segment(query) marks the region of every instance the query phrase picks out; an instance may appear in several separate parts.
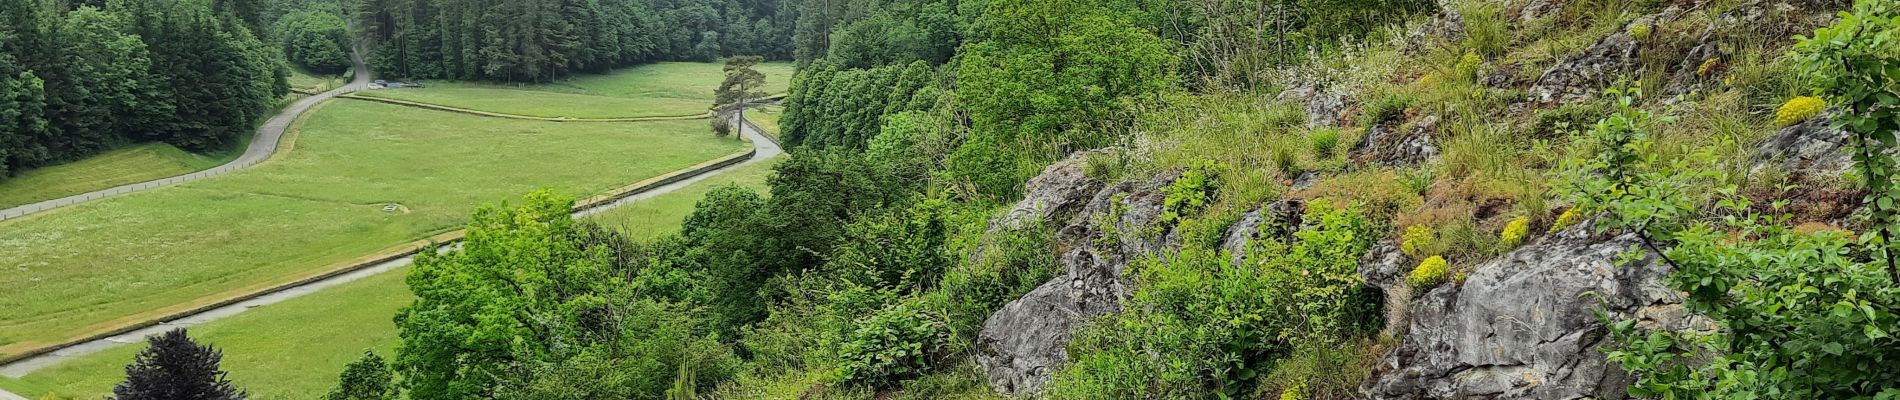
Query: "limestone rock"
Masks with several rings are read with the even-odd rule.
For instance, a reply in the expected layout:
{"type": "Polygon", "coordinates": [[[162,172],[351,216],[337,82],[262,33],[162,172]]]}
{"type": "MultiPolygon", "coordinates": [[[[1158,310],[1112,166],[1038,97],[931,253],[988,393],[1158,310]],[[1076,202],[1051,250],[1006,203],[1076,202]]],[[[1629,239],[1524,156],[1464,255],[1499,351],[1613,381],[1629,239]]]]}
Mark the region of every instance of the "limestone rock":
{"type": "Polygon", "coordinates": [[[1753,166],[1751,171],[1760,171],[1775,164],[1787,172],[1798,172],[1825,175],[1838,175],[1852,166],[1852,158],[1848,151],[1851,144],[1850,134],[1832,126],[1832,119],[1826,116],[1818,116],[1782,129],[1764,140],[1750,160],[1753,166]]]}
{"type": "Polygon", "coordinates": [[[1389,124],[1375,125],[1369,128],[1364,138],[1349,151],[1349,158],[1364,163],[1391,166],[1403,166],[1416,165],[1436,158],[1440,152],[1431,135],[1440,119],[1436,116],[1427,116],[1413,123],[1395,127],[1389,124]]]}
{"type": "Polygon", "coordinates": [[[990,230],[1019,228],[1030,222],[1047,223],[1057,227],[1068,223],[1067,217],[1079,212],[1091,195],[1100,189],[1105,183],[1086,175],[1084,167],[1087,157],[1100,152],[1081,152],[1048,166],[1038,175],[1027,182],[1024,189],[1024,199],[1012,206],[1003,216],[991,222],[990,230]]]}
{"type": "Polygon", "coordinates": [[[1554,104],[1575,102],[1596,97],[1613,79],[1635,67],[1637,62],[1637,42],[1627,34],[1627,29],[1619,31],[1601,39],[1583,52],[1569,57],[1546,71],[1538,78],[1529,91],[1532,101],[1542,104],[1554,104]]]}
{"type": "MultiPolygon", "coordinates": [[[[1182,176],[1179,171],[1164,173],[1147,182],[1126,181],[1093,190],[1081,190],[1092,186],[1069,176],[1066,169],[1053,167],[1034,179],[1024,202],[1062,206],[1047,209],[1067,209],[1080,205],[1080,210],[1060,231],[1058,247],[1065,249],[1059,259],[1064,273],[1004,306],[986,320],[978,336],[976,358],[992,388],[1004,394],[1038,393],[1050,380],[1054,372],[1067,362],[1066,346],[1075,330],[1094,317],[1117,312],[1132,286],[1121,278],[1132,257],[1169,251],[1177,242],[1168,225],[1160,223],[1165,195],[1159,190],[1182,176]]],[[[1018,209],[1036,209],[1020,203],[1003,217],[1038,214],[1018,209]]],[[[1056,217],[1061,213],[1039,214],[1056,217]]]]}
{"type": "Polygon", "coordinates": [[[1307,117],[1306,128],[1310,130],[1323,127],[1337,127],[1344,116],[1350,100],[1343,94],[1322,90],[1313,86],[1303,86],[1282,92],[1276,99],[1284,101],[1294,101],[1304,104],[1307,117]]]}
{"type": "Polygon", "coordinates": [[[1606,238],[1590,235],[1584,223],[1545,241],[1520,248],[1476,267],[1462,284],[1447,283],[1410,302],[1411,317],[1402,343],[1386,355],[1361,391],[1373,399],[1518,398],[1551,399],[1620,399],[1626,397],[1628,377],[1604,358],[1607,329],[1591,314],[1600,309],[1619,319],[1644,317],[1661,319],[1646,322],[1656,326],[1687,327],[1697,323],[1678,313],[1681,295],[1665,286],[1663,279],[1671,271],[1652,254],[1624,265],[1617,265],[1620,254],[1641,243],[1633,234],[1606,238]]]}

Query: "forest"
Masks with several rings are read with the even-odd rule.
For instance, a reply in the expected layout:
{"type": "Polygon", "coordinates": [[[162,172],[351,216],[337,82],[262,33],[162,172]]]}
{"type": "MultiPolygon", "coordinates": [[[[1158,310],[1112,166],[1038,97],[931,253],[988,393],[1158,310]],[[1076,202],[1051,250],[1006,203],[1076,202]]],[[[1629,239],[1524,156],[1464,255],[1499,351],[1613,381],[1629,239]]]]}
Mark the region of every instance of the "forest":
{"type": "MultiPolygon", "coordinates": [[[[231,143],[283,93],[286,65],[330,73],[349,69],[346,52],[359,44],[377,76],[531,85],[660,61],[727,61],[725,88],[756,86],[762,59],[796,64],[774,139],[788,150],[759,188],[720,185],[699,198],[677,230],[646,239],[574,216],[575,196],[545,189],[475,211],[459,247],[421,250],[403,281],[415,298],[391,317],[401,342],[349,364],[326,399],[1288,399],[1639,398],[1696,399],[1900,399],[1900,194],[1894,150],[1900,112],[1900,0],[722,0],[356,0],[281,10],[273,4],[148,0],[49,9],[26,0],[8,2],[0,43],[0,160],[16,171],[74,159],[129,141],[161,141],[200,151],[231,143]]],[[[216,351],[179,333],[154,337],[115,390],[118,399],[156,398],[165,357],[194,354],[190,373],[167,379],[216,399],[244,397],[216,368],[216,351]]],[[[715,125],[727,123],[733,95],[722,93],[715,125]]]]}
{"type": "Polygon", "coordinates": [[[260,4],[254,1],[136,1],[108,4],[77,4],[71,7],[33,0],[10,0],[0,6],[6,24],[0,28],[0,166],[0,177],[26,169],[76,160],[126,143],[157,141],[194,151],[221,150],[247,136],[253,124],[287,92],[283,56],[258,35],[264,31],[260,4]]]}

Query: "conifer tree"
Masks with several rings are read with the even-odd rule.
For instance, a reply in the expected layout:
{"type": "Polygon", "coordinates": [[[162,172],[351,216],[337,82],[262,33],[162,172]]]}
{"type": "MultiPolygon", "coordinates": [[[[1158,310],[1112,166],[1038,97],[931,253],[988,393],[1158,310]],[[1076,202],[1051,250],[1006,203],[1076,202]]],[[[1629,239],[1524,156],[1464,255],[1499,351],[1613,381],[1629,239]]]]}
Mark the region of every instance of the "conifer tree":
{"type": "Polygon", "coordinates": [[[133,363],[126,367],[127,379],[115,387],[111,399],[118,400],[230,400],[247,398],[247,394],[233,386],[226,377],[227,372],[220,370],[221,352],[211,347],[195,343],[188,336],[185,329],[179,328],[148,339],[149,347],[137,355],[133,363]]]}

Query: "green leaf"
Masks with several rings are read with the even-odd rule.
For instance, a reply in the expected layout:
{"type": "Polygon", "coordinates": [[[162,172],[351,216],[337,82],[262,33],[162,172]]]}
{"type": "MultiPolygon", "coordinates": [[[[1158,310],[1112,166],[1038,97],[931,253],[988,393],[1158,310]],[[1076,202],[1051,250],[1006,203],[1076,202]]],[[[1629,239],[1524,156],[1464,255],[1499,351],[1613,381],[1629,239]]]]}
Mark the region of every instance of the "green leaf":
{"type": "Polygon", "coordinates": [[[1889,337],[1888,333],[1877,326],[1872,324],[1862,326],[1864,327],[1864,334],[1870,339],[1881,339],[1889,337]]]}

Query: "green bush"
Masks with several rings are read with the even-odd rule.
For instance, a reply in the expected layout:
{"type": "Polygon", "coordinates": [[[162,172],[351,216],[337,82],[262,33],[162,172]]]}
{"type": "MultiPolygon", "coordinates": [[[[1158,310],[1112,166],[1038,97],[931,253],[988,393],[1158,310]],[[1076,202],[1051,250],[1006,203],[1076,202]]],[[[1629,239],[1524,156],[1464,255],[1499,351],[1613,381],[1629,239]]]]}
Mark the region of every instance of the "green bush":
{"type": "Polygon", "coordinates": [[[1602,117],[1608,110],[1602,102],[1580,102],[1567,104],[1553,108],[1538,110],[1533,116],[1530,130],[1533,135],[1540,138],[1554,138],[1566,136],[1569,132],[1586,128],[1602,117]]]}
{"type": "Polygon", "coordinates": [[[1129,267],[1140,284],[1121,312],[1081,330],[1070,344],[1075,363],[1057,375],[1050,389],[1050,397],[1091,399],[1236,397],[1251,394],[1279,361],[1303,345],[1328,346],[1376,332],[1380,323],[1379,301],[1367,292],[1357,272],[1357,261],[1381,231],[1354,207],[1335,207],[1324,201],[1313,201],[1304,217],[1317,227],[1298,232],[1296,241],[1259,240],[1252,244],[1243,265],[1235,265],[1231,257],[1217,250],[1188,246],[1179,252],[1138,261],[1129,267]]]}
{"type": "Polygon", "coordinates": [[[1530,218],[1527,216],[1520,216],[1511,220],[1500,234],[1500,244],[1505,249],[1509,249],[1517,247],[1529,233],[1530,227],[1530,218]]]}
{"type": "Polygon", "coordinates": [[[1185,217],[1197,215],[1211,205],[1218,193],[1220,172],[1225,166],[1208,159],[1182,171],[1182,176],[1161,190],[1165,193],[1164,202],[1164,210],[1160,221],[1177,222],[1185,217]]]}
{"type": "Polygon", "coordinates": [[[1407,283],[1419,290],[1428,289],[1446,281],[1448,270],[1448,264],[1442,256],[1431,256],[1423,261],[1410,272],[1407,277],[1407,283]]]}
{"type": "Polygon", "coordinates": [[[942,322],[928,315],[910,304],[900,302],[877,312],[857,325],[843,340],[839,347],[840,363],[837,373],[841,382],[878,387],[891,387],[903,380],[917,376],[928,370],[947,340],[947,333],[942,322]]]}
{"type": "Polygon", "coordinates": [[[1402,234],[1400,244],[1402,252],[1416,259],[1436,255],[1441,251],[1435,234],[1431,227],[1421,224],[1408,226],[1402,234]]]}

